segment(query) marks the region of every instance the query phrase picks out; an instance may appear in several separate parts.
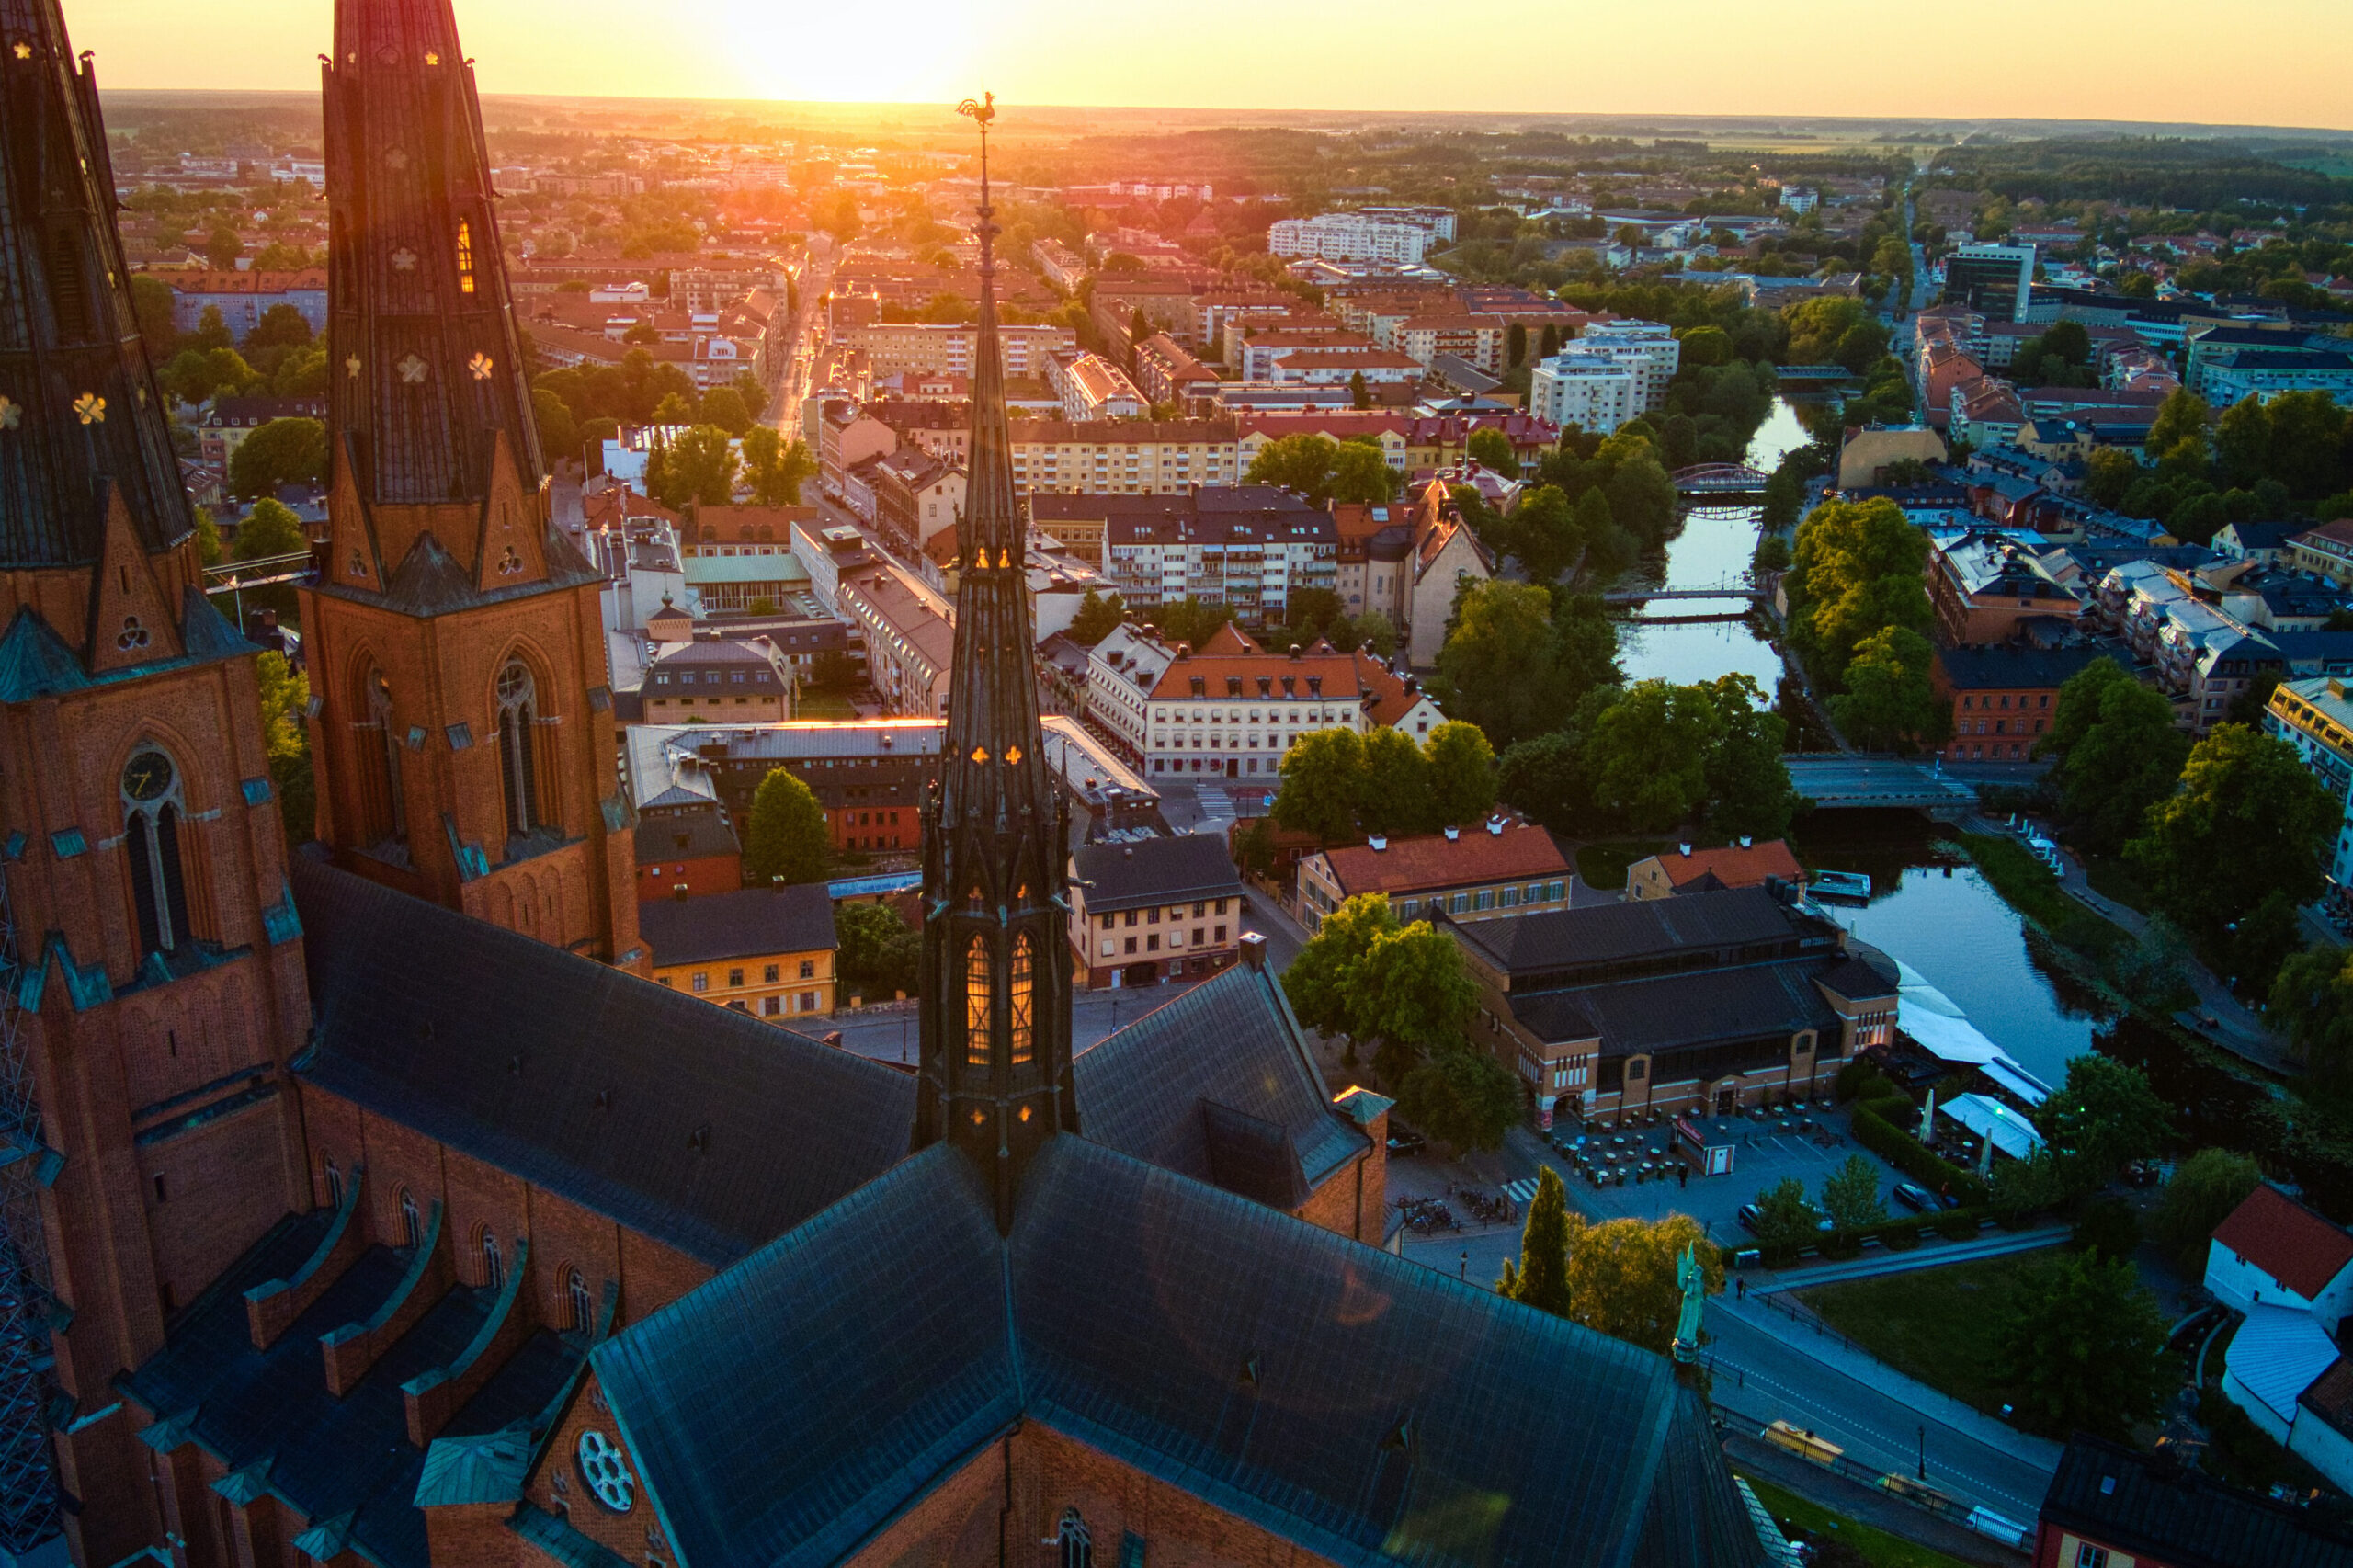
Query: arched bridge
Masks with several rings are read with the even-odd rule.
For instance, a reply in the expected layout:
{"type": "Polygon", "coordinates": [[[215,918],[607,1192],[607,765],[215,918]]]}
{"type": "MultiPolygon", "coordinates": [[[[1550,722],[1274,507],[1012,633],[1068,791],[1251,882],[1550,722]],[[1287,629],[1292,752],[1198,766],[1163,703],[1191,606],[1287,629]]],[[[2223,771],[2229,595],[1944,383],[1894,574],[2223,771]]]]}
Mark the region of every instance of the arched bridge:
{"type": "Polygon", "coordinates": [[[1745,465],[1722,463],[1696,464],[1677,471],[1671,476],[1677,493],[1683,495],[1739,495],[1762,494],[1768,475],[1745,465]]]}

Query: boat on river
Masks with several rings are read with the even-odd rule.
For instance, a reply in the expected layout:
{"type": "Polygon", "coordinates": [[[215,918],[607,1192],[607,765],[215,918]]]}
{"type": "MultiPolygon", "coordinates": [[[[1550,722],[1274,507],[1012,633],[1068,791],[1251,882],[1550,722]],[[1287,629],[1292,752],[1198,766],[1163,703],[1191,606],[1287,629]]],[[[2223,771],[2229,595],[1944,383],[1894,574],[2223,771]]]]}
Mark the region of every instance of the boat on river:
{"type": "Polygon", "coordinates": [[[1810,892],[1817,899],[1836,902],[1868,903],[1871,892],[1871,881],[1867,874],[1859,872],[1827,870],[1818,870],[1811,874],[1808,884],[1810,892]]]}

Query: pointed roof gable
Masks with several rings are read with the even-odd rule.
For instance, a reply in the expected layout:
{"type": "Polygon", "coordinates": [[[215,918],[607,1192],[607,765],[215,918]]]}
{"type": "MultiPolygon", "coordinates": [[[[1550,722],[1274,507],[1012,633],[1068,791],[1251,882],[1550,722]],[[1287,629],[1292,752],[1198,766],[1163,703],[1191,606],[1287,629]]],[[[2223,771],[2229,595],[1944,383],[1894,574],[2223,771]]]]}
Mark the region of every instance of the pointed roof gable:
{"type": "Polygon", "coordinates": [[[56,0],[7,0],[0,6],[0,567],[90,565],[103,551],[108,500],[101,478],[115,488],[139,551],[155,551],[183,540],[195,528],[164,411],[141,343],[114,215],[114,187],[92,65],[75,61],[56,0]]]}

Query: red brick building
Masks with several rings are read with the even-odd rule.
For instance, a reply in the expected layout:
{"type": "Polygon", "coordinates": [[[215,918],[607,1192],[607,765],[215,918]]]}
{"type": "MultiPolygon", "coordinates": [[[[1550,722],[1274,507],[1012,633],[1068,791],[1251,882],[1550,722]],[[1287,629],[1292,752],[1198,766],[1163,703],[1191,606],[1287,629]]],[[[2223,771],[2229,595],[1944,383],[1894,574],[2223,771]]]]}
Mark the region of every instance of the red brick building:
{"type": "Polygon", "coordinates": [[[743,886],[740,839],[724,808],[713,802],[642,812],[634,830],[639,902],[678,896],[682,888],[686,897],[736,891],[743,886]]]}
{"type": "Polygon", "coordinates": [[[2100,655],[2099,649],[2085,647],[2042,648],[2009,644],[2006,646],[1938,649],[1931,669],[1932,690],[1950,719],[1950,738],[1943,750],[1946,760],[2022,760],[2032,756],[2039,737],[2047,732],[2064,682],[2100,655]]]}

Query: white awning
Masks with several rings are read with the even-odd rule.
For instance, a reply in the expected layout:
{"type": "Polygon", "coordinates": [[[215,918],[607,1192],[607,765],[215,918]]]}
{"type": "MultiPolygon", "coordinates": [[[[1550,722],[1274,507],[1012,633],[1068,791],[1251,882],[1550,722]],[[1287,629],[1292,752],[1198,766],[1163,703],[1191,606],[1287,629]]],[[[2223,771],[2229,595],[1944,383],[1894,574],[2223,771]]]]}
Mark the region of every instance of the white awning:
{"type": "Polygon", "coordinates": [[[1963,1095],[1938,1106],[1938,1114],[1950,1118],[1973,1135],[1990,1142],[1995,1150],[2011,1158],[2026,1158],[2044,1142],[2041,1136],[2020,1113],[1984,1095],[1963,1095]]]}

